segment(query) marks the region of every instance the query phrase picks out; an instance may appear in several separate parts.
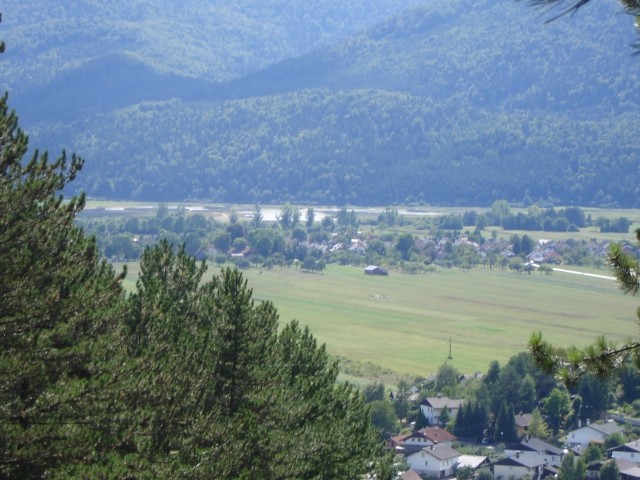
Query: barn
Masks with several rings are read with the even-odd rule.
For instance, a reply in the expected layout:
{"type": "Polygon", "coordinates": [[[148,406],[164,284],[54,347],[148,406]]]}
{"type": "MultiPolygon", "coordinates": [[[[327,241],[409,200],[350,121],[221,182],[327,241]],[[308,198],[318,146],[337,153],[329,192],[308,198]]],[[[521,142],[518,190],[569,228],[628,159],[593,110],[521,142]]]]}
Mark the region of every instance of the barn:
{"type": "Polygon", "coordinates": [[[381,275],[383,276],[388,275],[388,271],[378,266],[374,265],[370,265],[366,267],[365,266],[364,273],[367,275],[381,275]]]}

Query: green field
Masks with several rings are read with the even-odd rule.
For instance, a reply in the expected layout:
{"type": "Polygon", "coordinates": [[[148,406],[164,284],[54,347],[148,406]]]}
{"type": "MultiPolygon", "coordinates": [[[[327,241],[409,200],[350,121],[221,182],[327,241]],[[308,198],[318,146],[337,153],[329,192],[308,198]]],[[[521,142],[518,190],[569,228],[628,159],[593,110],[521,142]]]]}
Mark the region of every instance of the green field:
{"type": "MultiPolygon", "coordinates": [[[[584,345],[603,333],[617,341],[636,336],[638,331],[635,315],[640,299],[623,295],[611,280],[555,272],[551,275],[513,273],[508,271],[477,268],[467,272],[455,269],[439,269],[432,275],[405,275],[392,271],[388,277],[364,276],[362,268],[330,265],[323,274],[308,274],[296,269],[248,270],[243,272],[257,300],[271,300],[277,308],[283,323],[295,319],[308,326],[319,341],[325,343],[330,353],[360,362],[369,362],[400,374],[423,375],[435,372],[447,358],[451,337],[453,359],[448,361],[464,373],[484,372],[491,360],[505,361],[512,355],[525,349],[531,331],[542,330],[548,339],[559,345],[584,345]]],[[[126,286],[132,289],[138,266],[132,263],[126,286]]],[[[603,270],[596,273],[608,276],[608,271],[603,270]]],[[[210,274],[218,268],[210,264],[210,274]]]]}

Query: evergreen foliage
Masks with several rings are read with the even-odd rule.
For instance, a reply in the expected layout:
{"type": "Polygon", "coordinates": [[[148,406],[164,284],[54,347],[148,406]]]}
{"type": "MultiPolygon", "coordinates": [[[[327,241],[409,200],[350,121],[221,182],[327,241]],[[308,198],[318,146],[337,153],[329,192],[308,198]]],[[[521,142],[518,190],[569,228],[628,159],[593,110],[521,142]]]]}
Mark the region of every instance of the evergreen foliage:
{"type": "Polygon", "coordinates": [[[517,435],[517,428],[515,423],[515,419],[513,405],[509,403],[503,402],[496,418],[494,430],[494,442],[515,442],[518,440],[517,435]]]}
{"type": "Polygon", "coordinates": [[[69,160],[64,153],[52,163],[47,156],[36,151],[30,160],[24,162],[28,141],[26,135],[19,129],[15,112],[9,111],[6,95],[0,99],[0,279],[0,436],[0,476],[7,478],[24,478],[81,471],[80,465],[95,465],[104,461],[105,446],[112,441],[114,432],[110,416],[118,409],[114,389],[124,372],[117,359],[117,342],[113,341],[122,312],[119,305],[124,295],[120,286],[121,275],[117,275],[99,256],[93,239],[86,238],[72,222],[85,203],[83,196],[64,201],[59,192],[66,183],[74,178],[82,166],[82,160],[74,155],[69,160]]]}
{"type": "Polygon", "coordinates": [[[488,417],[486,409],[482,406],[480,402],[477,401],[473,402],[464,402],[458,411],[456,416],[453,433],[459,438],[464,439],[472,439],[476,441],[480,441],[484,438],[488,424],[488,417]]]}

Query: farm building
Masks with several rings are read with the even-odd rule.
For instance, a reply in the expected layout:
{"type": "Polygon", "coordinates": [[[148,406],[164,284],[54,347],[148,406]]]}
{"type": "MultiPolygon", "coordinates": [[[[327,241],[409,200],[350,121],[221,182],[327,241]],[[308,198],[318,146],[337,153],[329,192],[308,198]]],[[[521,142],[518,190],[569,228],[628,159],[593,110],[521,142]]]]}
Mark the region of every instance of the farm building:
{"type": "Polygon", "coordinates": [[[364,272],[367,275],[388,275],[388,271],[378,266],[372,265],[365,267],[364,272]]]}

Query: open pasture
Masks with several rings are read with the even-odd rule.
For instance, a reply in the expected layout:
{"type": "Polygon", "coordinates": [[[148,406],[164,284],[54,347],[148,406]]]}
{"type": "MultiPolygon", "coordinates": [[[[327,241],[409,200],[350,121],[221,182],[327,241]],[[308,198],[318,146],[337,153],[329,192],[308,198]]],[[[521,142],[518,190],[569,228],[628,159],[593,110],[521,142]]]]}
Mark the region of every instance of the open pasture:
{"type": "MultiPolygon", "coordinates": [[[[526,349],[528,339],[532,331],[541,330],[547,339],[558,345],[585,345],[603,333],[617,342],[638,335],[635,313],[640,299],[623,295],[612,280],[555,272],[551,275],[533,274],[517,274],[497,269],[473,269],[469,272],[441,269],[430,275],[405,275],[392,271],[389,277],[365,276],[362,268],[330,266],[323,275],[303,273],[297,269],[249,270],[244,273],[254,291],[254,299],[273,301],[283,322],[295,319],[308,326],[320,342],[327,343],[328,352],[361,362],[368,362],[405,374],[423,375],[434,372],[446,360],[463,372],[485,371],[491,360],[505,361],[512,355],[526,349]],[[453,360],[448,360],[450,337],[453,360]]],[[[607,270],[598,272],[607,276],[607,270]]]]}
{"type": "MultiPolygon", "coordinates": [[[[530,332],[541,330],[547,339],[560,346],[584,345],[603,334],[616,342],[635,337],[639,333],[635,315],[640,299],[622,294],[613,281],[600,278],[556,272],[551,275],[514,273],[505,270],[477,268],[466,272],[456,269],[438,269],[434,274],[408,275],[393,271],[386,277],[364,275],[362,268],[330,265],[322,275],[305,273],[295,268],[265,270],[253,269],[242,271],[257,300],[269,300],[275,304],[282,323],[295,319],[308,326],[319,342],[326,343],[329,352],[358,362],[369,362],[399,374],[422,375],[434,373],[446,360],[465,373],[484,372],[491,360],[507,361],[510,356],[526,349],[530,332]],[[453,359],[448,360],[450,338],[453,359]]],[[[139,271],[139,263],[129,263],[125,289],[133,290],[139,271]]],[[[590,269],[591,274],[609,275],[609,271],[590,269]]],[[[219,271],[210,263],[208,276],[219,271]]]]}

